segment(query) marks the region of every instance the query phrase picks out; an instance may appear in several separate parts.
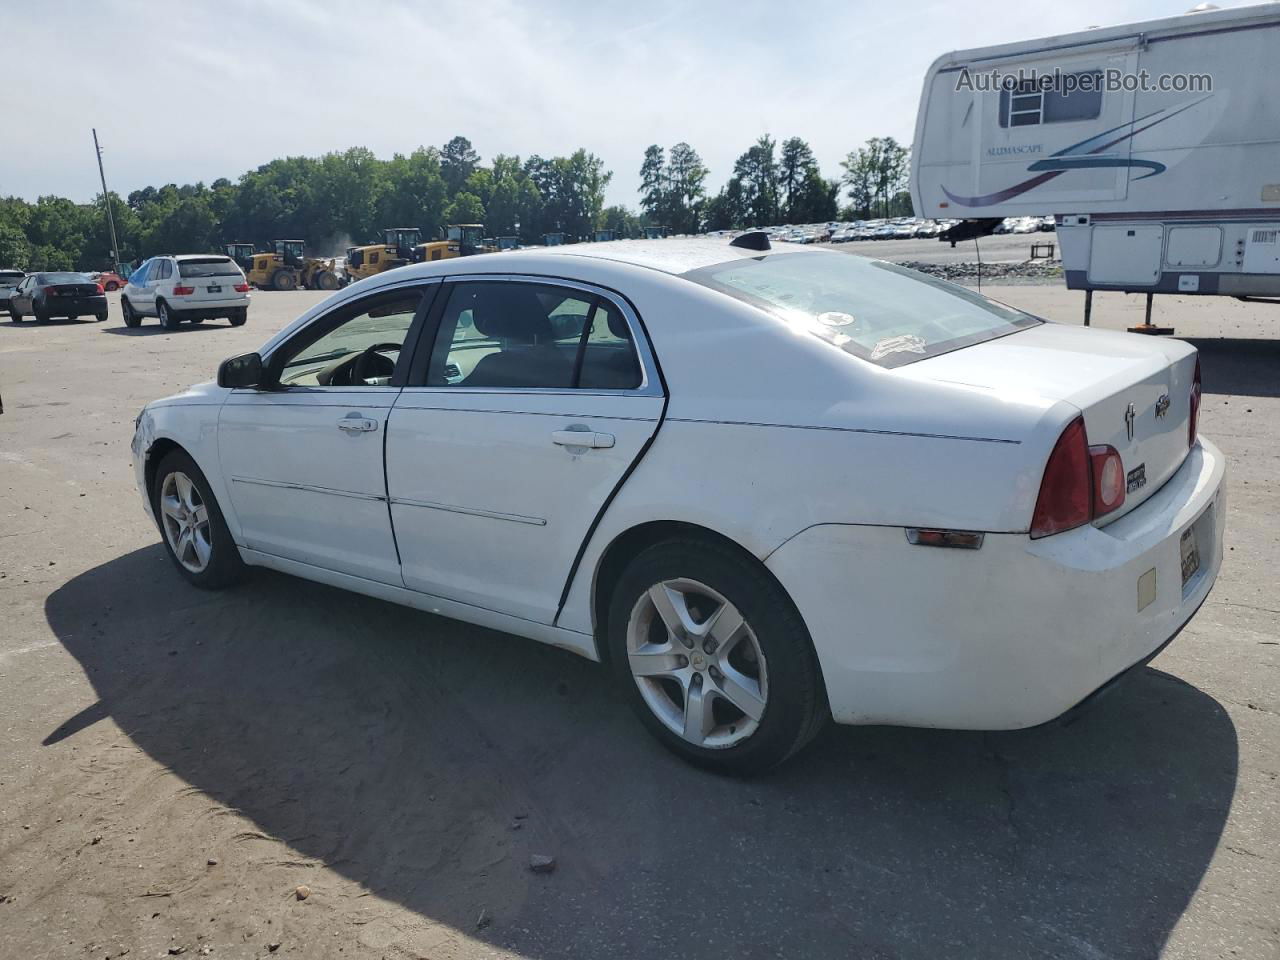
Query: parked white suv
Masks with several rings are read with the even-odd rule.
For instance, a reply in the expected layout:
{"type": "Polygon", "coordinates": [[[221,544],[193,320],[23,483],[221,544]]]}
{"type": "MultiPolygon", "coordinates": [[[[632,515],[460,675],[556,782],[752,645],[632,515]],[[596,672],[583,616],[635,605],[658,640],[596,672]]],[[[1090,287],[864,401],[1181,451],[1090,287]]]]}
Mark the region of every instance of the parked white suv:
{"type": "Polygon", "coordinates": [[[250,300],[249,285],[242,270],[235,261],[225,255],[166,255],[149,259],[130,275],[121,296],[121,307],[126,326],[138,327],[144,316],[156,316],[166,330],[174,330],[184,320],[195,321],[226,317],[234,327],[245,323],[250,300]]]}
{"type": "Polygon", "coordinates": [[[25,278],[25,272],[18,270],[0,269],[0,311],[8,312],[10,296],[19,283],[25,278]]]}

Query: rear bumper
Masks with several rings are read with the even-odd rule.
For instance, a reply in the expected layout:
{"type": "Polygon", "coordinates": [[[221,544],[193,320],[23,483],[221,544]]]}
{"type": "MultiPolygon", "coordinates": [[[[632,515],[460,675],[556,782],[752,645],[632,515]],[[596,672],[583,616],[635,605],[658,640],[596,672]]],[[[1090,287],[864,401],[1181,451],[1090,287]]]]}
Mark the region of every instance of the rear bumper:
{"type": "Polygon", "coordinates": [[[84,297],[65,297],[45,298],[40,304],[42,310],[50,317],[74,317],[90,315],[106,314],[108,310],[107,299],[104,295],[84,297]]]}
{"type": "Polygon", "coordinates": [[[988,534],[980,550],[957,550],[909,545],[902,528],[825,525],[807,529],[774,552],[766,562],[792,596],[808,626],[821,663],[835,720],[845,723],[881,723],[969,729],[1016,729],[1055,719],[1130,668],[1149,659],[1190,620],[1213,586],[1221,565],[1225,508],[1225,459],[1213,444],[1201,440],[1166,485],[1133,512],[1100,529],[1090,526],[1034,541],[1024,534],[988,534]],[[1180,545],[1181,533],[1194,525],[1200,558],[1199,572],[1182,584],[1180,545]]]}
{"type": "Polygon", "coordinates": [[[251,297],[247,294],[238,294],[234,296],[216,300],[187,300],[176,298],[169,302],[170,310],[184,319],[200,318],[205,319],[224,318],[242,309],[248,309],[251,297]]]}

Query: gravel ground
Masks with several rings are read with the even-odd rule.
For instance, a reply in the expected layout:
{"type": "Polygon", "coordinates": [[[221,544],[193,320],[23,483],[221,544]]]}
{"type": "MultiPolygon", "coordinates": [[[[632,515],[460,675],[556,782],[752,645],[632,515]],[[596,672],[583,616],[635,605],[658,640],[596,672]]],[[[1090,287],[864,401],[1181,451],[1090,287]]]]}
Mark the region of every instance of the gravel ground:
{"type": "MultiPolygon", "coordinates": [[[[1156,315],[1201,347],[1206,391],[1201,427],[1231,458],[1226,560],[1216,589],[1199,615],[1162,656],[1068,725],[1000,735],[868,727],[830,729],[798,760],[766,779],[742,782],[702,774],[673,759],[640,729],[596,666],[555,649],[270,573],[216,596],[191,589],[170,568],[134,491],[128,456],[133,417],[144,402],[212,375],[220,358],[252,349],[322,295],[256,293],[248,325],[125,329],[115,300],[107,323],[0,324],[0,890],[0,958],[233,957],[583,957],[1132,958],[1280,958],[1280,596],[1280,485],[1280,309],[1208,298],[1159,299],[1156,315]],[[554,872],[531,872],[531,855],[556,857],[554,872]]],[[[1056,286],[986,286],[986,292],[1058,320],[1080,323],[1082,297],[1056,286]]],[[[1096,297],[1095,324],[1118,329],[1141,318],[1141,298],[1096,297]]]]}

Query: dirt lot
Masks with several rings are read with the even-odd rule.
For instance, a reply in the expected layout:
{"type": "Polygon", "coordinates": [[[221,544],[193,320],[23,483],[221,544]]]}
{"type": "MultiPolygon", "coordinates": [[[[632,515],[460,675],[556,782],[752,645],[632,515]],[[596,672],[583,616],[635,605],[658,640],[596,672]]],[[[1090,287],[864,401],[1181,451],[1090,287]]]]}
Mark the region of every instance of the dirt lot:
{"type": "MultiPolygon", "coordinates": [[[[168,334],[153,323],[127,331],[114,301],[108,323],[0,324],[0,890],[0,957],[503,957],[1141,958],[1280,957],[1280,398],[1280,308],[1209,299],[1159,300],[1158,314],[1202,349],[1206,395],[1201,427],[1231,458],[1227,558],[1216,590],[1191,626],[1154,663],[1070,724],[1005,735],[873,728],[829,730],[804,756],[773,776],[749,783],[717,778],[682,765],[648,738],[593,665],[561,651],[269,573],[221,596],[192,590],[171,570],[134,490],[128,455],[133,416],[146,401],[212,375],[220,358],[253,348],[321,295],[258,293],[244,329],[217,322],[168,334]],[[558,869],[544,876],[527,869],[531,853],[555,855],[558,869]]],[[[1079,323],[1081,298],[1055,286],[1002,288],[1000,297],[1056,318],[1079,323]]],[[[1138,318],[1137,298],[1099,296],[1094,322],[1116,329],[1138,318]]]]}

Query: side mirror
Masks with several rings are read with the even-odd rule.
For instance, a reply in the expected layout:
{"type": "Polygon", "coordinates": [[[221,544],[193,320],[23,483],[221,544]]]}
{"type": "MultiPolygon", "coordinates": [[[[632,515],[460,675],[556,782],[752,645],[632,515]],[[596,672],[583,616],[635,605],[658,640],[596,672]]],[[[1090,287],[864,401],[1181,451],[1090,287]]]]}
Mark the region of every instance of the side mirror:
{"type": "Polygon", "coordinates": [[[256,352],[227,359],[220,364],[217,375],[217,382],[220,387],[231,388],[257,388],[262,386],[265,373],[261,356],[256,352]]]}

